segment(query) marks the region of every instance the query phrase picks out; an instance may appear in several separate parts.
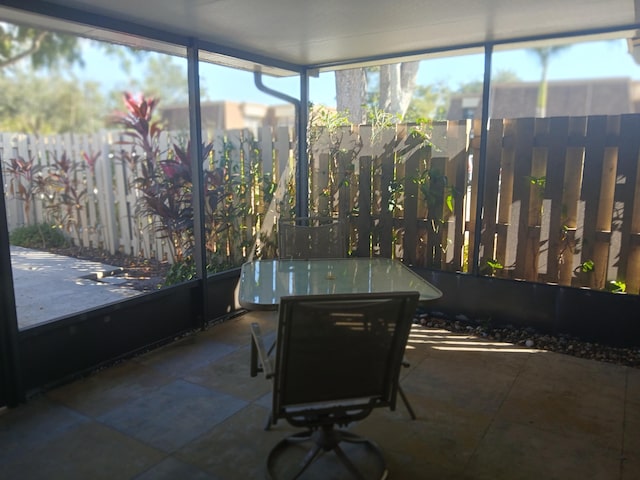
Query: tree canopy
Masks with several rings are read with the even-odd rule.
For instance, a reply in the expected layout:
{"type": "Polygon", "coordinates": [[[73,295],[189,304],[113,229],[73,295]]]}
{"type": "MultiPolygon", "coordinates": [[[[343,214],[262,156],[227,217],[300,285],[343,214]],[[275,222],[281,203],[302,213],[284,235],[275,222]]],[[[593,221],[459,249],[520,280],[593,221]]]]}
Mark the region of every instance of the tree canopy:
{"type": "Polygon", "coordinates": [[[29,69],[0,77],[0,131],[21,132],[44,135],[48,134],[72,132],[79,133],[89,133],[104,128],[105,102],[96,82],[80,82],[76,79],[66,79],[59,76],[39,75],[29,69]]]}
{"type": "Polygon", "coordinates": [[[0,22],[0,70],[15,65],[22,60],[30,60],[32,68],[53,68],[64,64],[69,65],[75,63],[83,64],[77,36],[53,32],[34,28],[27,26],[16,25],[0,22]]]}
{"type": "MultiPolygon", "coordinates": [[[[0,131],[22,132],[42,135],[71,132],[82,133],[94,132],[105,127],[104,119],[113,109],[122,107],[122,90],[136,90],[161,99],[165,105],[186,102],[188,98],[186,68],[174,62],[171,57],[138,50],[125,46],[86,39],[73,35],[63,34],[30,27],[0,22],[0,131]],[[100,80],[82,80],[76,76],[77,70],[75,66],[86,67],[85,57],[96,52],[119,61],[120,68],[130,76],[127,80],[107,91],[100,80]]],[[[87,57],[92,64],[101,60],[87,57]]]]}

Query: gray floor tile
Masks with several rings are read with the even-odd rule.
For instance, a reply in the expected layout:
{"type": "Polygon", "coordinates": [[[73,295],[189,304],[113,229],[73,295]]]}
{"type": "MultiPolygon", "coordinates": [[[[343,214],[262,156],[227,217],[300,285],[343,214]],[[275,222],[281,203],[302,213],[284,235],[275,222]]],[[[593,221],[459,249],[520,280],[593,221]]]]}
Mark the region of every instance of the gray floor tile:
{"type": "Polygon", "coordinates": [[[247,402],[182,380],[178,380],[156,390],[148,395],[130,402],[98,418],[98,420],[122,432],[163,451],[172,452],[206,432],[214,426],[247,405],[247,402]]]}
{"type": "Polygon", "coordinates": [[[144,473],[135,477],[135,480],[224,480],[212,474],[205,472],[194,466],[171,457],[169,457],[159,463],[144,473]]]}
{"type": "Polygon", "coordinates": [[[248,346],[244,348],[240,348],[216,362],[211,363],[192,371],[183,378],[188,381],[194,383],[250,401],[256,400],[271,391],[271,381],[266,380],[263,373],[254,378],[250,378],[250,350],[248,346]]]}
{"type": "Polygon", "coordinates": [[[594,443],[607,447],[621,449],[625,410],[624,388],[625,380],[624,371],[619,368],[584,360],[576,363],[572,360],[558,364],[556,355],[544,354],[531,359],[520,376],[516,380],[498,415],[499,420],[528,425],[544,430],[569,435],[575,434],[589,436],[594,443]]]}
{"type": "Polygon", "coordinates": [[[52,402],[42,397],[33,400],[27,404],[8,412],[0,417],[0,464],[4,462],[27,453],[32,450],[54,442],[68,431],[84,423],[89,422],[88,418],[70,409],[52,402]]]}
{"type": "Polygon", "coordinates": [[[2,463],[2,478],[26,480],[30,479],[63,480],[100,480],[127,479],[147,469],[162,459],[163,453],[130,437],[103,425],[93,422],[87,422],[67,430],[61,435],[32,449],[24,449],[24,454],[2,463]]]}
{"type": "Polygon", "coordinates": [[[264,431],[263,427],[268,414],[268,410],[252,404],[246,408],[219,424],[204,435],[184,446],[175,456],[208,472],[217,475],[221,478],[231,480],[235,478],[260,479],[264,477],[265,462],[269,451],[280,439],[294,431],[283,422],[271,431],[264,431]]]}
{"type": "Polygon", "coordinates": [[[621,464],[620,449],[615,447],[607,448],[593,443],[591,437],[573,433],[563,434],[539,429],[534,426],[497,421],[492,424],[478,449],[466,467],[466,471],[475,478],[502,480],[585,480],[611,480],[620,478],[620,468],[621,464]]]}
{"type": "Polygon", "coordinates": [[[161,348],[138,358],[136,361],[144,365],[151,366],[163,375],[170,375],[175,378],[180,378],[191,370],[204,366],[234,351],[237,347],[236,345],[219,342],[206,338],[201,338],[196,335],[193,335],[161,348]]]}
{"type": "Polygon", "coordinates": [[[47,393],[47,397],[91,417],[102,415],[134,399],[142,397],[173,380],[171,376],[162,374],[149,366],[142,365],[135,361],[131,360],[103,370],[91,376],[53,390],[47,393]]]}

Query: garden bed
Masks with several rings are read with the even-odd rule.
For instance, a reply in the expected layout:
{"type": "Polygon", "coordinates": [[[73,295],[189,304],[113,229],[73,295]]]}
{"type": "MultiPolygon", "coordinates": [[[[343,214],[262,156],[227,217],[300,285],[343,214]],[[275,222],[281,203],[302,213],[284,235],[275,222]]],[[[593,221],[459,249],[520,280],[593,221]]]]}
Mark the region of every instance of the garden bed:
{"type": "Polygon", "coordinates": [[[48,252],[69,257],[98,262],[114,266],[121,267],[122,271],[117,273],[117,276],[126,280],[121,286],[131,288],[140,291],[150,291],[158,289],[163,284],[170,266],[169,262],[126,255],[119,253],[112,254],[107,251],[99,249],[73,246],[68,247],[47,248],[48,252]]]}
{"type": "Polygon", "coordinates": [[[424,312],[418,314],[414,320],[418,324],[430,328],[439,328],[457,333],[466,333],[471,336],[483,338],[494,342],[515,344],[522,347],[554,352],[588,359],[636,368],[640,368],[640,347],[624,348],[584,341],[572,336],[563,334],[552,335],[539,332],[532,328],[520,328],[513,325],[495,326],[488,323],[483,324],[469,319],[461,315],[456,318],[446,318],[433,315],[424,312]]]}

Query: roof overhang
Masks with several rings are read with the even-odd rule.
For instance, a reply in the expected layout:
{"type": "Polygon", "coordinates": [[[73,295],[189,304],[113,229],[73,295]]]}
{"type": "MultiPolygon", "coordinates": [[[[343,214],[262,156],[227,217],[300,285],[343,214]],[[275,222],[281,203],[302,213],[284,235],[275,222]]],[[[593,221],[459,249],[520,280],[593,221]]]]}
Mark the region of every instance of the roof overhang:
{"type": "Polygon", "coordinates": [[[631,33],[638,28],[637,6],[640,0],[537,0],[451,0],[444,2],[417,0],[328,0],[311,2],[303,0],[112,0],[52,0],[46,1],[0,0],[0,4],[11,8],[0,8],[0,17],[12,21],[39,23],[48,28],[59,28],[69,31],[69,23],[52,20],[51,16],[75,22],[74,34],[165,51],[169,53],[184,54],[184,50],[174,44],[186,45],[194,43],[203,48],[203,59],[255,70],[259,65],[263,72],[280,75],[307,69],[317,70],[420,57],[454,49],[479,50],[487,44],[550,38],[560,35],[580,35],[626,29],[631,33]],[[34,12],[46,15],[33,17],[34,12]]]}

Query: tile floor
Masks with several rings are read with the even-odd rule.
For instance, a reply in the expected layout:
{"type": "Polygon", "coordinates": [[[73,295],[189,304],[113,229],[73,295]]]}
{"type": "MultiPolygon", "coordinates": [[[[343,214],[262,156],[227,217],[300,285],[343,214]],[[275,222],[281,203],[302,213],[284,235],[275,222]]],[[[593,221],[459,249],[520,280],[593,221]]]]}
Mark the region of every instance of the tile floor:
{"type": "MultiPolygon", "coordinates": [[[[407,354],[412,366],[404,370],[402,384],[419,418],[412,422],[401,402],[395,412],[378,410],[352,430],[377,442],[386,455],[391,479],[563,479],[603,479],[630,480],[640,478],[640,370],[517,347],[415,326],[407,354]]],[[[227,480],[264,478],[264,461],[271,447],[293,429],[281,422],[269,432],[263,430],[270,402],[270,383],[262,377],[249,378],[249,323],[258,320],[264,332],[274,335],[275,314],[251,312],[150,353],[119,364],[30,400],[27,404],[0,414],[0,479],[34,479],[204,479],[227,480]]],[[[322,473],[313,478],[330,478],[322,473]]]]}

